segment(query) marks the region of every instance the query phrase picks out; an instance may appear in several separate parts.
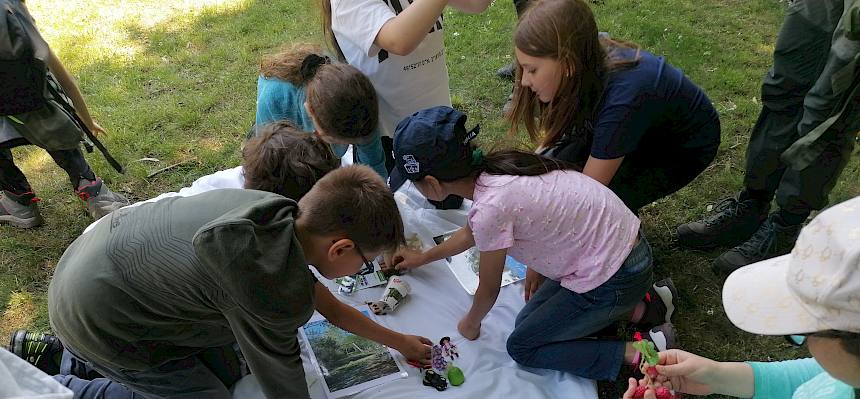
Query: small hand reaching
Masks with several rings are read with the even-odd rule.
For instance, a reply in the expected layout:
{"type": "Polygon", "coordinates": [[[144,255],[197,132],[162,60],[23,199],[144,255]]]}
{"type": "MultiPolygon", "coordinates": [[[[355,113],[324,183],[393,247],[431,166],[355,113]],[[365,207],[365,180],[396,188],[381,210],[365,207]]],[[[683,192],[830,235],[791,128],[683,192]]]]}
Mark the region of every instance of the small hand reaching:
{"type": "Polygon", "coordinates": [[[431,357],[431,348],[433,343],[427,338],[413,335],[404,335],[402,342],[396,349],[409,361],[413,361],[425,365],[430,363],[431,357]]]}
{"type": "Polygon", "coordinates": [[[544,281],[546,277],[535,271],[531,269],[527,269],[526,274],[524,288],[524,298],[526,302],[528,302],[544,281]]]}
{"type": "Polygon", "coordinates": [[[475,323],[473,322],[466,317],[464,317],[458,324],[458,330],[462,336],[470,340],[475,340],[480,336],[481,322],[475,323]]]}

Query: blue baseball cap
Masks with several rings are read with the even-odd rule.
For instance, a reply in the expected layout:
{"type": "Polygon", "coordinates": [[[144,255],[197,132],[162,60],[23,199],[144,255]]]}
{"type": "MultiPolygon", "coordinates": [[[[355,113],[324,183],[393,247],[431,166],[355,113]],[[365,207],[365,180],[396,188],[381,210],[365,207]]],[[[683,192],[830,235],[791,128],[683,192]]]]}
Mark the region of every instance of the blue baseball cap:
{"type": "Polygon", "coordinates": [[[396,191],[406,180],[417,181],[428,175],[452,179],[468,176],[471,171],[472,150],[469,142],[475,138],[480,130],[479,126],[467,131],[465,127],[466,115],[448,106],[437,106],[419,111],[404,119],[396,126],[393,144],[395,167],[390,176],[389,185],[392,191],[396,191]]]}

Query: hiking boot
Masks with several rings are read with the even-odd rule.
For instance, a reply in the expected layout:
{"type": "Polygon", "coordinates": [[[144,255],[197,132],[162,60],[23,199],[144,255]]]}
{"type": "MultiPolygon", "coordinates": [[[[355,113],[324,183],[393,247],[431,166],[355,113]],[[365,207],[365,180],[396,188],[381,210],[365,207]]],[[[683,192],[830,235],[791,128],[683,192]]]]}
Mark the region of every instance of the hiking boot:
{"type": "Polygon", "coordinates": [[[738,200],[734,198],[727,198],[718,203],[714,209],[714,213],[701,220],[680,225],[677,229],[677,237],[679,244],[696,249],[708,249],[720,246],[736,246],[750,238],[762,222],[766,218],[770,205],[752,199],[738,200]]]}
{"type": "Polygon", "coordinates": [[[9,347],[9,351],[33,365],[50,376],[59,374],[60,368],[60,363],[62,358],[63,346],[59,339],[55,336],[46,334],[30,332],[23,330],[16,330],[11,337],[9,347]]]}
{"type": "Polygon", "coordinates": [[[79,183],[78,187],[75,191],[80,198],[87,203],[87,209],[90,215],[96,220],[124,206],[129,205],[129,201],[123,196],[117,193],[112,192],[103,182],[99,177],[93,180],[82,178],[79,183]]]}
{"type": "Polygon", "coordinates": [[[802,227],[802,223],[794,225],[786,225],[776,212],[764,221],[750,239],[719,256],[712,265],[713,270],[716,274],[725,276],[744,266],[771,258],[787,254],[791,251],[802,227]]]}
{"type": "Polygon", "coordinates": [[[41,200],[31,192],[27,192],[22,194],[16,194],[3,190],[0,199],[0,224],[9,224],[15,227],[27,229],[41,225],[43,222],[37,203],[41,200]]]}
{"type": "Polygon", "coordinates": [[[514,77],[515,71],[514,63],[510,63],[503,66],[496,71],[496,76],[501,79],[512,81],[514,77]]]}
{"type": "Polygon", "coordinates": [[[644,301],[646,308],[641,320],[635,324],[639,326],[648,328],[661,325],[665,323],[671,323],[671,318],[676,308],[675,302],[678,297],[678,293],[670,277],[654,283],[646,294],[644,301]]]}

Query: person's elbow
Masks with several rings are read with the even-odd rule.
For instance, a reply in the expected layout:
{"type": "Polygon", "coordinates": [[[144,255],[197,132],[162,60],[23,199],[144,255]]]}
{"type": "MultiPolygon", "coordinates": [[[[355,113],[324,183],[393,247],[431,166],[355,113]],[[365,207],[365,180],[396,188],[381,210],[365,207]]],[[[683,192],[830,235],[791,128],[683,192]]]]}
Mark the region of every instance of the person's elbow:
{"type": "Polygon", "coordinates": [[[406,56],[412,53],[418,46],[421,42],[411,43],[398,37],[383,37],[381,32],[376,44],[389,53],[400,56],[406,56]]]}

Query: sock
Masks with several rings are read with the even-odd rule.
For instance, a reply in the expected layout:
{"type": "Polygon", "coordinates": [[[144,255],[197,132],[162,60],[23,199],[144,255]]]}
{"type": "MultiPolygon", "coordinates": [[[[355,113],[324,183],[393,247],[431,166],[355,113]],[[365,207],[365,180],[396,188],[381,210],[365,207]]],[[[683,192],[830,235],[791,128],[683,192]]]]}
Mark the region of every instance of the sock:
{"type": "Polygon", "coordinates": [[[644,302],[640,301],[635,307],[631,316],[631,320],[629,320],[633,323],[638,323],[642,318],[644,314],[647,307],[647,306],[644,302]]]}
{"type": "Polygon", "coordinates": [[[793,226],[798,225],[804,222],[808,217],[810,213],[802,214],[797,214],[789,212],[783,209],[779,209],[778,215],[782,222],[787,226],[793,226]]]}

